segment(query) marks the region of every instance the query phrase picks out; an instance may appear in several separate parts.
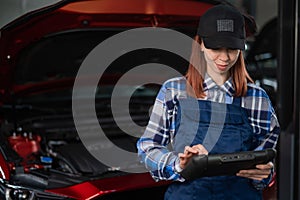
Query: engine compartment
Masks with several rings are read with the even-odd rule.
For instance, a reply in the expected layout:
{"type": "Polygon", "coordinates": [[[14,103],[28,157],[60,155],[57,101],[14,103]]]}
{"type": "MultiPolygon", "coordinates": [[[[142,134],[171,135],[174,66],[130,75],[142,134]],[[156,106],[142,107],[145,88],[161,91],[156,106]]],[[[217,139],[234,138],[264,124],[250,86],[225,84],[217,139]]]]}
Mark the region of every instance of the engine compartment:
{"type": "MultiPolygon", "coordinates": [[[[127,174],[118,166],[107,166],[95,158],[82,143],[74,125],[73,119],[69,109],[67,113],[61,113],[41,115],[35,111],[28,112],[28,109],[21,108],[11,112],[11,106],[7,106],[2,115],[10,116],[1,125],[0,132],[3,139],[3,144],[0,149],[7,159],[11,172],[10,183],[22,186],[46,189],[65,187],[86,181],[123,175],[127,174]],[[23,116],[24,112],[29,115],[25,118],[14,121],[14,113],[18,116],[23,116]]],[[[136,142],[138,138],[133,136],[128,135],[118,128],[116,123],[111,119],[111,115],[101,106],[101,112],[99,112],[99,122],[102,126],[107,136],[113,144],[115,144],[127,151],[136,152],[136,142]]],[[[141,106],[132,117],[136,119],[140,124],[146,124],[149,116],[145,114],[151,105],[150,100],[148,106],[141,106]]],[[[126,167],[132,168],[139,164],[137,159],[137,163],[126,163],[126,167]]],[[[99,141],[104,148],[111,148],[106,142],[99,141]]],[[[91,129],[90,125],[86,124],[87,128],[91,129]]],[[[59,110],[57,103],[56,110],[59,110]]]]}

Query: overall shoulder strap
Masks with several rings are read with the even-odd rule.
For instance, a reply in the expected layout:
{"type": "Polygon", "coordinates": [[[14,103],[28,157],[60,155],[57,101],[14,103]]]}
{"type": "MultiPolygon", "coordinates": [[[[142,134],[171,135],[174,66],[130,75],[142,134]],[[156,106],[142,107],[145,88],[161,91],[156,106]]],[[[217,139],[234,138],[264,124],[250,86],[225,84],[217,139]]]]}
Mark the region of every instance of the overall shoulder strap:
{"type": "Polygon", "coordinates": [[[234,97],[233,99],[233,103],[231,104],[238,106],[242,107],[241,106],[241,101],[242,103],[241,97],[234,97]]]}

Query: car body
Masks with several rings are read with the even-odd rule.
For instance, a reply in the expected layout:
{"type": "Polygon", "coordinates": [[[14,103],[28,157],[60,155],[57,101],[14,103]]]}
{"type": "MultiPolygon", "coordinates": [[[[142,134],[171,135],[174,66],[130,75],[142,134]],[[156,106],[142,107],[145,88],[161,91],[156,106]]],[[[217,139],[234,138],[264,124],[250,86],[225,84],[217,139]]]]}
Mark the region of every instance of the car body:
{"type": "MultiPolygon", "coordinates": [[[[72,91],[75,78],[79,69],[86,57],[98,44],[115,35],[134,28],[149,27],[161,27],[179,31],[191,37],[196,33],[199,17],[209,8],[221,2],[215,1],[171,0],[128,0],[124,1],[100,0],[65,0],[52,5],[26,14],[1,28],[0,49],[0,134],[1,140],[0,167],[1,171],[0,193],[1,199],[140,199],[162,199],[165,190],[169,182],[165,181],[155,182],[147,172],[135,173],[130,173],[117,166],[108,166],[102,163],[89,153],[83,144],[75,126],[72,113],[72,91]]],[[[182,74],[188,65],[184,60],[177,58],[164,51],[146,49],[140,51],[136,54],[127,53],[126,57],[121,57],[111,64],[100,79],[97,88],[95,104],[98,119],[106,135],[114,144],[127,151],[136,152],[135,144],[139,135],[129,136],[122,131],[114,120],[110,108],[110,100],[114,87],[123,75],[135,66],[147,63],[161,63],[171,66],[182,74]]],[[[136,131],[141,134],[149,118],[149,111],[159,88],[158,84],[148,84],[144,85],[124,85],[120,86],[126,97],[130,96],[129,110],[132,120],[143,128],[136,131]],[[129,89],[136,88],[133,93],[125,91],[129,89]]],[[[158,76],[158,74],[139,74],[131,79],[145,77],[158,76]]],[[[129,163],[126,167],[140,167],[140,163],[129,163]]],[[[84,128],[94,131],[98,130],[87,123],[84,128]]],[[[87,83],[90,78],[100,78],[92,76],[83,78],[87,83]]]]}

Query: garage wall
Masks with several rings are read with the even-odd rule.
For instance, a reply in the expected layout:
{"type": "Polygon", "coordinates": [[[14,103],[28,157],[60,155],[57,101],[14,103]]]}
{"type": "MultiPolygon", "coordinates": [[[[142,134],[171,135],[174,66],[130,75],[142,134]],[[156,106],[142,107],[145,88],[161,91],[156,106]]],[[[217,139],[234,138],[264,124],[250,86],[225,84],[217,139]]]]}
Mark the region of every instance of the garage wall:
{"type": "Polygon", "coordinates": [[[258,27],[259,30],[264,24],[272,19],[277,16],[278,12],[278,0],[256,0],[256,13],[255,17],[258,27]]]}
{"type": "Polygon", "coordinates": [[[2,27],[8,23],[9,22],[21,15],[35,9],[42,7],[58,2],[60,0],[0,0],[0,27],[2,27]]]}

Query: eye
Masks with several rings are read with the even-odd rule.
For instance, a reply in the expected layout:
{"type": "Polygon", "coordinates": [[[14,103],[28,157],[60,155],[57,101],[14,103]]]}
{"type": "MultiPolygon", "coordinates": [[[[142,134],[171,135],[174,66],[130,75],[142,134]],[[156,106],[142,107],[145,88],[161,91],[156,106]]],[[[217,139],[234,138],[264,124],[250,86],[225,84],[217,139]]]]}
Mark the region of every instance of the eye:
{"type": "Polygon", "coordinates": [[[217,51],[221,50],[221,48],[211,48],[211,50],[217,51]]]}
{"type": "Polygon", "coordinates": [[[237,49],[228,49],[228,52],[231,53],[237,53],[241,50],[237,49]]]}

